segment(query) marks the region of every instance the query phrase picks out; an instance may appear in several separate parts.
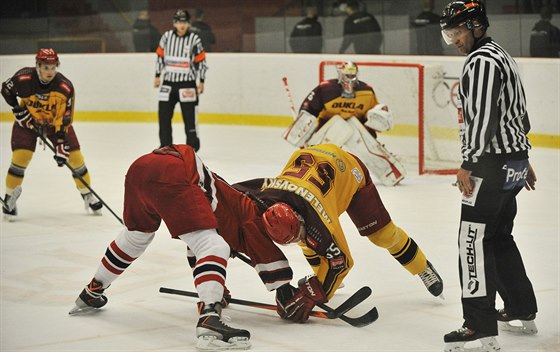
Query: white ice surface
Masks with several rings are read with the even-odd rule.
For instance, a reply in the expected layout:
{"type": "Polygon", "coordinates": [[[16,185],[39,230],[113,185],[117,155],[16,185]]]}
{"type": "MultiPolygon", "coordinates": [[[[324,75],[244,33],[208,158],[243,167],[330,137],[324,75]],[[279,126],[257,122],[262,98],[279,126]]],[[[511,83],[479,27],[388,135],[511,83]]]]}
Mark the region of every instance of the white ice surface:
{"type": "MultiPolygon", "coordinates": [[[[190,351],[195,349],[196,299],[157,293],[160,286],[194,291],[191,272],[186,263],[185,247],[182,242],[171,240],[164,225],[158,232],[151,246],[107,291],[110,303],[96,315],[70,317],[67,313],[83,286],[91,279],[107,246],[120,231],[121,225],[106,208],[102,217],[87,215],[67,168],[57,168],[50,152],[39,147],[27,171],[22,196],[18,202],[19,220],[13,223],[1,222],[0,351],[190,351]]],[[[451,185],[454,176],[416,176],[416,165],[408,165],[409,174],[400,186],[393,188],[380,187],[379,191],[394,221],[413,237],[445,280],[445,301],[432,298],[417,277],[412,277],[387,253],[359,236],[346,215],[342,221],[356,265],[345,280],[346,287],[337,292],[330,305],[335,306],[362,285],[373,287],[373,296],[348,315],[355,315],[377,305],[380,315],[378,322],[363,328],[352,327],[339,320],[312,319],[304,325],[284,322],[274,312],[232,305],[224,312],[232,318],[231,325],[249,329],[254,351],[443,351],[443,334],[460,327],[462,322],[457,262],[457,237],[460,195],[451,185]]],[[[537,192],[521,192],[518,198],[519,209],[514,232],[537,295],[539,310],[537,317],[538,335],[519,337],[503,331],[498,338],[503,351],[560,351],[559,318],[559,150],[537,149],[530,154],[538,175],[537,192]]],[[[124,176],[131,161],[157,147],[157,124],[122,124],[76,123],[76,129],[95,190],[121,218],[124,176]]],[[[200,129],[202,144],[201,156],[209,167],[230,182],[277,174],[293,150],[280,136],[283,129],[259,127],[202,125],[200,129]]],[[[253,269],[238,260],[230,260],[227,284],[235,298],[273,303],[275,295],[266,291],[253,269]]],[[[10,163],[10,124],[0,123],[0,190],[4,190],[5,175],[10,163]]],[[[298,248],[291,246],[284,248],[298,279],[311,271],[298,248]]],[[[414,142],[388,137],[383,140],[396,154],[414,148],[414,142]]],[[[185,142],[180,125],[174,125],[175,142],[185,142]]]]}

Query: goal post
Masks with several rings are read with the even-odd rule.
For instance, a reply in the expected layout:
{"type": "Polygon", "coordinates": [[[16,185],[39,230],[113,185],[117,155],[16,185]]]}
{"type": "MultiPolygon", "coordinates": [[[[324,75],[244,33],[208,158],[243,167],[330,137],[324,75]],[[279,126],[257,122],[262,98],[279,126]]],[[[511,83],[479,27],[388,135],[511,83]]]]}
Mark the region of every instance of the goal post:
{"type": "MultiPolygon", "coordinates": [[[[359,73],[359,79],[372,86],[379,101],[388,105],[396,124],[413,127],[417,132],[418,143],[414,153],[418,163],[418,174],[455,174],[461,162],[456,106],[453,88],[457,87],[444,76],[443,65],[438,65],[396,62],[354,62],[358,65],[359,73]]],[[[319,65],[319,82],[337,77],[336,67],[344,61],[321,61],[319,65]]]]}

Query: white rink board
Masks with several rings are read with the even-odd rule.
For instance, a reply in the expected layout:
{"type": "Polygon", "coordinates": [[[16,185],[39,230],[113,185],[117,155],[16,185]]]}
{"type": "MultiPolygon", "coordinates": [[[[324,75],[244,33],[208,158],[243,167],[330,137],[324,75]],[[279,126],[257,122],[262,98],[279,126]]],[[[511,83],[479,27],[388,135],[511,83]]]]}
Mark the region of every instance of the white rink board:
{"type": "MultiPolygon", "coordinates": [[[[200,113],[255,115],[265,119],[269,116],[291,116],[281,78],[287,76],[294,101],[297,107],[312,88],[316,87],[319,62],[326,60],[343,60],[399,62],[442,65],[446,76],[458,77],[464,62],[464,57],[364,55],[272,54],[227,53],[208,53],[207,58],[209,68],[199,109],[200,113]]],[[[157,89],[153,88],[155,65],[155,54],[145,53],[125,54],[61,54],[60,71],[72,81],[76,90],[76,111],[124,111],[157,112],[157,89]]],[[[529,114],[531,118],[532,133],[560,135],[560,100],[557,95],[560,90],[560,60],[527,58],[516,58],[525,87],[529,114]]],[[[22,67],[34,65],[34,55],[0,56],[0,79],[4,81],[22,67]]],[[[404,118],[395,122],[398,124],[417,124],[416,120],[404,118]]],[[[0,112],[9,112],[9,106],[0,99],[0,112]]],[[[374,89],[382,89],[386,82],[375,83],[374,89]]]]}

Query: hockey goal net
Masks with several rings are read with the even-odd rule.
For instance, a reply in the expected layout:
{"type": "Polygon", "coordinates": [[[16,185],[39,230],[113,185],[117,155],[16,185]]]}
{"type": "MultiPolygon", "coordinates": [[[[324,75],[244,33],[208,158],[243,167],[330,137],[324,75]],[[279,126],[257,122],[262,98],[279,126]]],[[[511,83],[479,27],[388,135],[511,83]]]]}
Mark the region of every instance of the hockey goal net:
{"type": "MultiPolygon", "coordinates": [[[[417,146],[410,150],[402,151],[389,145],[389,149],[399,156],[417,158],[419,174],[451,174],[456,172],[461,162],[457,120],[456,99],[456,80],[445,78],[442,65],[429,65],[412,63],[376,62],[356,62],[359,69],[359,79],[372,86],[380,103],[387,104],[393,116],[395,125],[402,135],[418,138],[417,146]]],[[[336,67],[343,61],[321,61],[319,67],[319,81],[336,78],[337,74],[336,67]]]]}

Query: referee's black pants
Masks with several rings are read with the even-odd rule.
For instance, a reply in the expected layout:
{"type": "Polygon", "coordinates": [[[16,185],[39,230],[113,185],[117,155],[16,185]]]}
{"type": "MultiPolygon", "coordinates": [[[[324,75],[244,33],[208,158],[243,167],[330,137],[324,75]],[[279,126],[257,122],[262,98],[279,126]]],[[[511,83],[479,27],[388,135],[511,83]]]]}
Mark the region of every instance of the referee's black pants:
{"type": "Polygon", "coordinates": [[[496,291],[500,294],[510,315],[527,315],[537,312],[537,304],[532,285],[526,273],[522,258],[512,235],[513,224],[517,211],[516,196],[523,187],[528,165],[526,155],[520,160],[506,160],[502,157],[490,156],[480,161],[472,172],[472,176],[479,177],[482,181],[474,202],[474,206],[466,205],[463,200],[461,212],[461,223],[459,233],[459,269],[462,292],[462,299],[464,326],[474,330],[494,335],[498,335],[497,324],[497,314],[495,305],[496,291]]]}
{"type": "Polygon", "coordinates": [[[168,101],[159,100],[158,111],[159,128],[160,148],[173,143],[172,130],[172,119],[176,103],[180,104],[184,124],[184,128],[186,136],[186,144],[190,145],[197,152],[200,147],[200,141],[197,134],[197,116],[198,94],[195,101],[191,102],[180,102],[179,90],[185,88],[193,88],[196,90],[196,81],[176,82],[163,81],[162,86],[168,86],[171,88],[168,101]]]}

